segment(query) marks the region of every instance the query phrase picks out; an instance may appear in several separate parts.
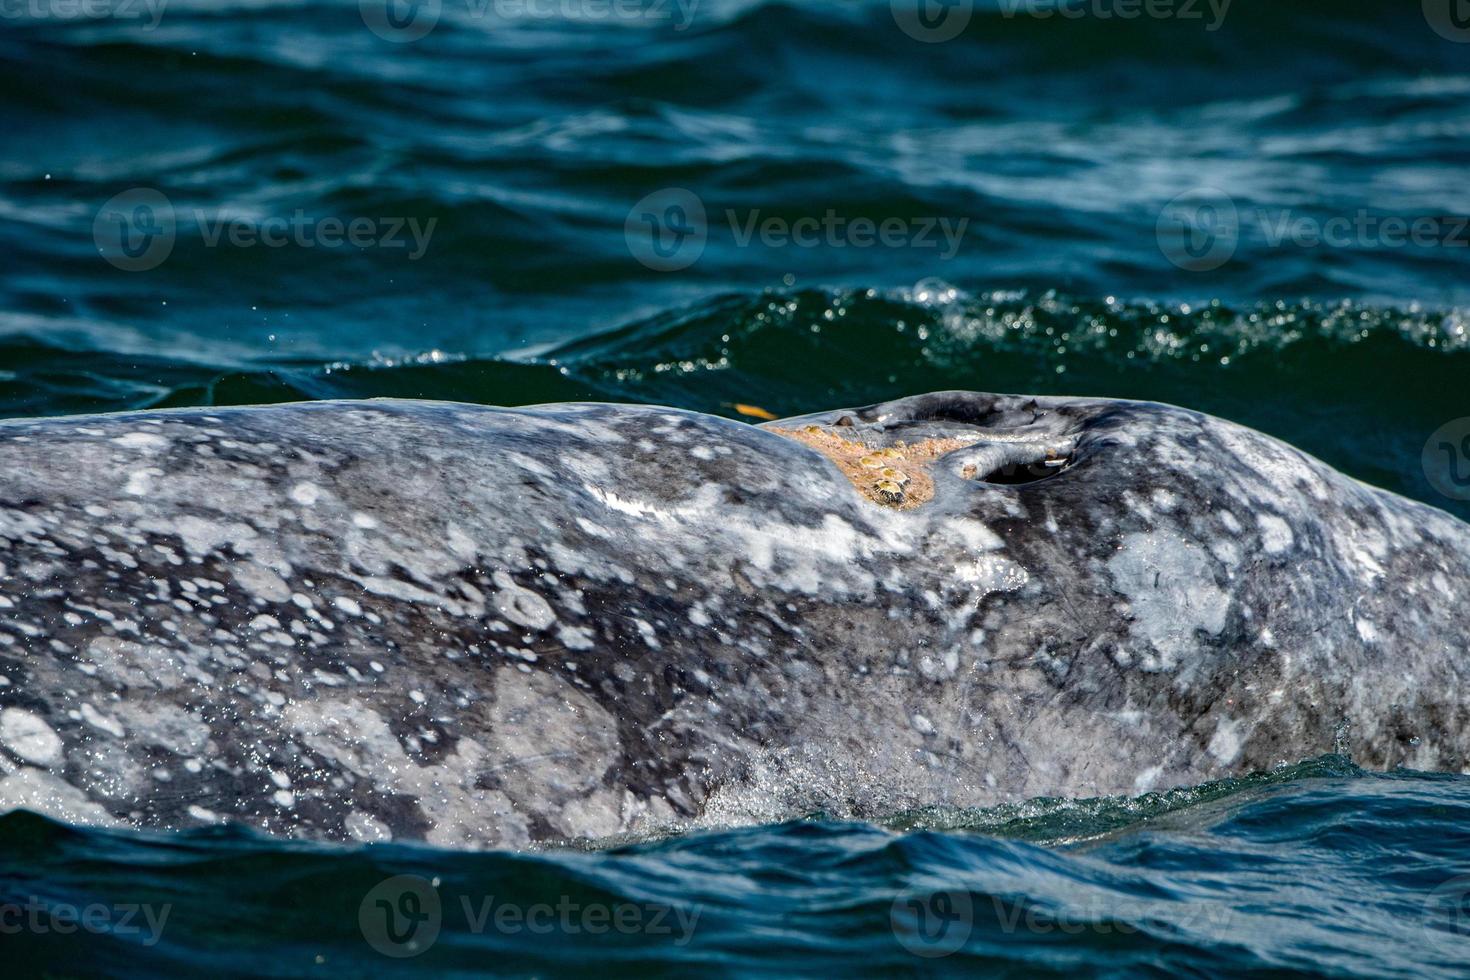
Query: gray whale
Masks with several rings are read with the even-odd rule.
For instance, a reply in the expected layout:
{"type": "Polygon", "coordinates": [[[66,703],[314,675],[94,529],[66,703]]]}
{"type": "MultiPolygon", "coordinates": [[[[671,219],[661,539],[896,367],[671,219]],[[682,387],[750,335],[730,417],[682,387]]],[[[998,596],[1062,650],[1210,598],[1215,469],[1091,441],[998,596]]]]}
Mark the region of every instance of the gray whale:
{"type": "Polygon", "coordinates": [[[1363,766],[1465,771],[1470,752],[1464,607],[1470,592],[1470,526],[1428,506],[1364,485],[1265,435],[1191,411],[1149,403],[946,392],[757,426],[661,407],[572,403],[516,410],[387,399],[0,422],[0,811],[23,807],[75,821],[142,828],[189,828],[232,820],[275,834],[334,840],[418,839],[454,846],[512,846],[822,812],[866,817],[920,805],[982,806],[1032,797],[1134,794],[1221,777],[1339,750],[1363,766]]]}

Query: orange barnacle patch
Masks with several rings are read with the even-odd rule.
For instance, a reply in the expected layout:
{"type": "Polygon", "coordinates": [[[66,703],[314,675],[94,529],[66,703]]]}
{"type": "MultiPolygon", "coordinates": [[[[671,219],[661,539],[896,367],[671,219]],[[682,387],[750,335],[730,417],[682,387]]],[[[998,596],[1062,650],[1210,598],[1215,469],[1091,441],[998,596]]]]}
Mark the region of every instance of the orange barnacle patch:
{"type": "Polygon", "coordinates": [[[863,496],[876,504],[899,510],[913,509],[932,499],[934,494],[934,485],[930,470],[934,462],[947,453],[973,444],[975,440],[954,438],[928,439],[886,447],[872,447],[857,440],[839,435],[833,429],[808,424],[800,429],[771,428],[772,432],[801,443],[821,453],[833,462],[863,496]],[[903,462],[902,470],[891,464],[903,462]]]}

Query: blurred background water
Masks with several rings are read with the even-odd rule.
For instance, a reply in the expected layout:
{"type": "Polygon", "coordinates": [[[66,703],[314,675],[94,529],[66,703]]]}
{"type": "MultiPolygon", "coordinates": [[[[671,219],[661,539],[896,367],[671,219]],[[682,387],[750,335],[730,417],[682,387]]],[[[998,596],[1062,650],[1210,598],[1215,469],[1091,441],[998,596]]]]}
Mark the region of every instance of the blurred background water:
{"type": "MultiPolygon", "coordinates": [[[[379,395],[515,404],[571,399],[653,401],[746,418],[792,414],[946,387],[1158,399],[1221,414],[1278,435],[1368,481],[1470,516],[1435,468],[1470,462],[1424,452],[1432,432],[1469,415],[1470,23],[1458,0],[1409,3],[1242,0],[948,0],[640,0],[0,0],[0,416],[379,395]]],[[[1040,844],[994,843],[988,816],[916,832],[810,822],[544,860],[396,850],[345,855],[228,836],[142,843],[13,817],[0,822],[0,900],[115,901],[156,888],[193,911],[155,948],[101,935],[143,957],[117,967],[348,973],[431,967],[528,973],[579,965],[816,972],[824,955],[876,970],[986,965],[1038,971],[1226,970],[1422,973],[1465,961],[1465,919],[1424,919],[1435,888],[1465,872],[1463,780],[1335,774],[1297,778],[1222,811],[1181,802],[1185,816],[1100,838],[1038,833],[1040,844]],[[490,877],[458,886],[531,897],[586,886],[599,895],[704,895],[716,925],[685,947],[652,937],[555,949],[453,928],[422,958],[380,957],[342,910],[390,868],[442,878],[465,866],[490,877]],[[1096,893],[1105,920],[1127,895],[1174,901],[1174,889],[1242,909],[1250,928],[1199,931],[1164,916],[1139,934],[993,929],[993,896],[1055,910],[1096,893]],[[914,956],[888,906],[910,890],[972,896],[974,930],[953,956],[914,956]]],[[[28,932],[34,959],[83,973],[90,942],[55,943],[28,932]]],[[[912,908],[942,925],[953,903],[912,908]]]]}

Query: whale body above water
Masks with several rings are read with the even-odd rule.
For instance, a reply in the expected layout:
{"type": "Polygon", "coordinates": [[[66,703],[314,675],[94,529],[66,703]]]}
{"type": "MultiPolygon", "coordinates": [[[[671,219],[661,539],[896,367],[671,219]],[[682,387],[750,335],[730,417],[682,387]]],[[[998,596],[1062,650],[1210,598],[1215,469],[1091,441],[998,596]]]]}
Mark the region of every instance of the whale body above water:
{"type": "Polygon", "coordinates": [[[1438,510],[1362,484],[1268,436],[1203,414],[1155,403],[944,392],[755,426],[677,409],[571,403],[522,409],[394,400],[179,410],[0,422],[0,811],[22,807],[83,823],[171,830],[235,821],[274,834],[333,840],[419,839],[450,846],[518,846],[822,812],[867,817],[925,805],[977,807],[1041,796],[1139,795],[1340,751],[1364,767],[1464,771],[1470,764],[1465,609],[1470,593],[1470,527],[1438,510]]]}

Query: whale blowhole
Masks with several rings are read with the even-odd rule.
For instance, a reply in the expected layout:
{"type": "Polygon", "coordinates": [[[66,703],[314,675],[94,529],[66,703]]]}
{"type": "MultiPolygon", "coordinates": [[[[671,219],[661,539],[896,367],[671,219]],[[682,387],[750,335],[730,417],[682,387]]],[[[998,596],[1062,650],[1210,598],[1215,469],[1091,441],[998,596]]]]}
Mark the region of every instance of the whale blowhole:
{"type": "Polygon", "coordinates": [[[961,468],[961,475],[977,482],[1005,486],[1021,486],[1034,484],[1051,479],[1070,469],[1074,462],[1074,455],[1037,452],[1035,459],[1024,462],[1009,462],[984,471],[974,464],[967,464],[961,468]]]}

